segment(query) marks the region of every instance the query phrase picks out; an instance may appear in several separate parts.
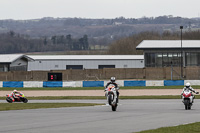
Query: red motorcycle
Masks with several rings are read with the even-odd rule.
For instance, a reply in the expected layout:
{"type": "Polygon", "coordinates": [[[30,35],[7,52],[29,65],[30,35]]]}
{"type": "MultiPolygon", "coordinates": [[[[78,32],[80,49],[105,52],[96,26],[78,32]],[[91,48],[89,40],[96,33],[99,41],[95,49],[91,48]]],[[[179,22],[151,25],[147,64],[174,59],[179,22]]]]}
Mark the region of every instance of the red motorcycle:
{"type": "Polygon", "coordinates": [[[21,94],[15,94],[15,97],[14,97],[9,94],[6,95],[7,99],[6,97],[6,101],[10,103],[15,102],[20,102],[27,103],[28,101],[27,97],[26,99],[23,93],[19,93],[21,94]]]}

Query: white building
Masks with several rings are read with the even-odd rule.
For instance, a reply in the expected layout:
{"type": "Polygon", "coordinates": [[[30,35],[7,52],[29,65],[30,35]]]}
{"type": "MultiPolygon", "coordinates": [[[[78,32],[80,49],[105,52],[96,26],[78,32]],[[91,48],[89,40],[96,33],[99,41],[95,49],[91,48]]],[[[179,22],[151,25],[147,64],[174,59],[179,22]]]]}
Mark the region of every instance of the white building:
{"type": "Polygon", "coordinates": [[[27,71],[28,66],[28,62],[30,61],[34,61],[33,59],[25,55],[21,54],[0,54],[0,72],[15,71],[27,71]]]}
{"type": "Polygon", "coordinates": [[[142,55],[29,55],[27,56],[35,60],[28,63],[28,71],[45,70],[43,71],[56,70],[77,69],[93,69],[112,68],[143,68],[144,66],[144,56],[142,55]]]}
{"type": "Polygon", "coordinates": [[[135,48],[138,50],[143,50],[144,52],[145,63],[145,67],[168,67],[172,65],[175,66],[182,66],[186,67],[191,66],[200,66],[200,40],[182,40],[182,42],[181,44],[181,40],[144,40],[135,48]]]}

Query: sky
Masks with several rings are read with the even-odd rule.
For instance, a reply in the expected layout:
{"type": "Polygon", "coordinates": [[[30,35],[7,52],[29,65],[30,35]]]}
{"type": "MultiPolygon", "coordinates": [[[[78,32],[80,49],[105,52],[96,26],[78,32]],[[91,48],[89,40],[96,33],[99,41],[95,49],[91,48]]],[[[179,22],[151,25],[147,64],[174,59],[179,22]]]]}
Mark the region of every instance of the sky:
{"type": "Polygon", "coordinates": [[[120,17],[122,16],[126,18],[133,18],[152,17],[156,17],[165,15],[169,15],[191,18],[196,17],[200,17],[200,0],[0,0],[0,19],[13,19],[17,20],[36,19],[45,17],[64,18],[75,18],[73,17],[82,18],[113,18],[120,17]]]}

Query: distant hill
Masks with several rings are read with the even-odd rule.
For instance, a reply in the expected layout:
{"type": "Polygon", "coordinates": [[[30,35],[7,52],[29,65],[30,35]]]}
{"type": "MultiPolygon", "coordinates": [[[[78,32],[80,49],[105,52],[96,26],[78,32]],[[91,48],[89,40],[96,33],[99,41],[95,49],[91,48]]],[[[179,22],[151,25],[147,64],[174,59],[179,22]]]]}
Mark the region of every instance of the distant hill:
{"type": "Polygon", "coordinates": [[[136,34],[145,31],[155,31],[161,33],[165,31],[180,31],[179,26],[182,25],[184,26],[184,30],[195,30],[200,28],[200,19],[198,18],[190,19],[188,18],[174,17],[170,15],[168,16],[161,16],[152,18],[145,17],[137,19],[133,18],[127,18],[121,17],[113,19],[96,19],[74,18],[52,18],[48,17],[40,19],[26,20],[0,20],[0,33],[7,33],[13,31],[22,35],[27,35],[31,38],[36,39],[46,38],[47,39],[52,39],[53,36],[65,36],[70,35],[74,38],[80,38],[87,35],[90,46],[95,45],[105,46],[111,43],[116,40],[136,34]]]}

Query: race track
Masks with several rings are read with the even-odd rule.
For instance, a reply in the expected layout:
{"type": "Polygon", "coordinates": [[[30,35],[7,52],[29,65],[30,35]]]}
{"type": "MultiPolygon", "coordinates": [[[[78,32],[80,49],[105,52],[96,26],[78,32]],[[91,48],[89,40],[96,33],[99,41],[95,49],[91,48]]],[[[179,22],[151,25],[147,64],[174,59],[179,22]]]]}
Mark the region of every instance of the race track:
{"type": "MultiPolygon", "coordinates": [[[[179,98],[179,100],[120,100],[120,104],[118,109],[116,112],[112,112],[109,106],[78,107],[67,108],[47,109],[20,110],[16,111],[0,111],[0,132],[5,133],[14,133],[18,132],[23,133],[129,133],[143,130],[159,128],[160,127],[172,126],[194,122],[200,121],[200,100],[196,99],[194,105],[192,106],[192,110],[184,110],[184,106],[179,98]]],[[[65,101],[72,102],[90,102],[105,103],[105,100],[58,100],[61,102],[65,101]]],[[[36,100],[31,102],[40,102],[36,100]]],[[[42,102],[48,102],[47,100],[42,102]]]]}

